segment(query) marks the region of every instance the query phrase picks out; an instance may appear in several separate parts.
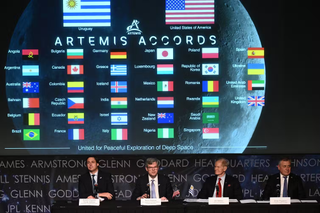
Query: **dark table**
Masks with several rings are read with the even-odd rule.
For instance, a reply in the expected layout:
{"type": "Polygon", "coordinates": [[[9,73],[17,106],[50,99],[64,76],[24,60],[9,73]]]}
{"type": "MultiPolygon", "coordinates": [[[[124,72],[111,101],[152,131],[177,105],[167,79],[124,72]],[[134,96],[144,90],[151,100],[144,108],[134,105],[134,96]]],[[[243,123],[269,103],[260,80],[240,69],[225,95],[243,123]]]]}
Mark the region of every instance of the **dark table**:
{"type": "Polygon", "coordinates": [[[206,213],[234,213],[238,212],[251,213],[320,213],[320,203],[302,203],[287,205],[282,205],[256,204],[252,204],[230,203],[230,205],[209,205],[202,203],[184,203],[181,201],[171,201],[168,203],[164,203],[160,206],[140,206],[140,202],[136,201],[105,201],[101,203],[99,207],[78,207],[78,201],[69,202],[69,203],[61,201],[54,204],[51,208],[51,213],[151,213],[206,213]]]}

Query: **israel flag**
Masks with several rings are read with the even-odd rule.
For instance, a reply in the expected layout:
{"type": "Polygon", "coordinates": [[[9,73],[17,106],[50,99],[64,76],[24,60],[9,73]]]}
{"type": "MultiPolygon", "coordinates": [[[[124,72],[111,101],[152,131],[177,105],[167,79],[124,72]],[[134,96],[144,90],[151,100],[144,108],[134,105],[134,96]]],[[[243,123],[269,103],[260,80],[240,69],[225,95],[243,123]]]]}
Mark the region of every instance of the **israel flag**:
{"type": "Polygon", "coordinates": [[[105,27],[111,26],[111,15],[110,0],[63,0],[63,26],[66,27],[105,27]]]}

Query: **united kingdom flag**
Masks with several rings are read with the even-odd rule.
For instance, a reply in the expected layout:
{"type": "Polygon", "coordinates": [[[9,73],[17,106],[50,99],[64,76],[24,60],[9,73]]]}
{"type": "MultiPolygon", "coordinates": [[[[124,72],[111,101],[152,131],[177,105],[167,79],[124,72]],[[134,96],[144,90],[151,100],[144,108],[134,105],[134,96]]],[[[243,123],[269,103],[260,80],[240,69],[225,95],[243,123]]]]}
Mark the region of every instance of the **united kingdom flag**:
{"type": "Polygon", "coordinates": [[[248,106],[265,106],[265,96],[248,96],[248,106]]]}

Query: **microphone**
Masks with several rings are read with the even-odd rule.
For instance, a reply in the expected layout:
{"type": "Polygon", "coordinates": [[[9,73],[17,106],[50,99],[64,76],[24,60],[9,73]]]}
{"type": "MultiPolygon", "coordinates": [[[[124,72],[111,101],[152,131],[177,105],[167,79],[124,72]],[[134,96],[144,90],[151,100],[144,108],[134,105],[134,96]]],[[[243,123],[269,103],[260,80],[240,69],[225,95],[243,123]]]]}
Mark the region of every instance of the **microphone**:
{"type": "Polygon", "coordinates": [[[98,185],[96,182],[94,185],[94,194],[96,198],[99,192],[98,185]]]}
{"type": "Polygon", "coordinates": [[[216,190],[216,197],[218,197],[219,193],[219,186],[217,185],[215,186],[216,190]]]}
{"type": "Polygon", "coordinates": [[[147,183],[146,185],[147,187],[147,191],[146,189],[145,194],[150,195],[150,183],[147,183]]]}
{"type": "Polygon", "coordinates": [[[277,184],[276,187],[276,196],[279,197],[280,197],[280,184],[277,184]]]}

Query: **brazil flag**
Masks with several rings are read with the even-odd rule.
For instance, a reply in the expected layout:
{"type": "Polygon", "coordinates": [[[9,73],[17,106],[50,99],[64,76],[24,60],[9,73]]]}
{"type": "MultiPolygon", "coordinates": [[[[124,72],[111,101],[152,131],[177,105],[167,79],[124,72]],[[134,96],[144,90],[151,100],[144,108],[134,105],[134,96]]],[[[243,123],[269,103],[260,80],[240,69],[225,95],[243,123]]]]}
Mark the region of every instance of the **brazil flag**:
{"type": "Polygon", "coordinates": [[[40,140],[40,130],[38,129],[24,129],[23,132],[23,140],[40,140]]]}

